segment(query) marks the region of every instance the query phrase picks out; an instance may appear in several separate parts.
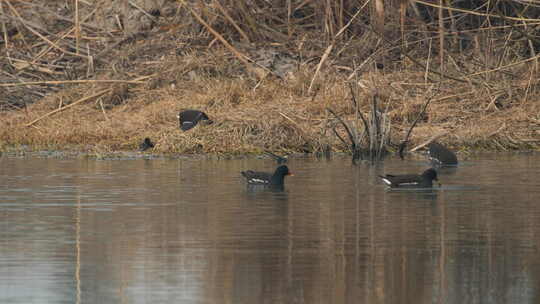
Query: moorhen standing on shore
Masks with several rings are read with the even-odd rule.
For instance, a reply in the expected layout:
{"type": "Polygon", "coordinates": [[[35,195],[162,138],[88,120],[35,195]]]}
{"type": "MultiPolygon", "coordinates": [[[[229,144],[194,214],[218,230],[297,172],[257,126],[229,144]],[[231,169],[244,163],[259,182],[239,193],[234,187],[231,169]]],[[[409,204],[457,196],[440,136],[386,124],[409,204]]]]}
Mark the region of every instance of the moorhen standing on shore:
{"type": "Polygon", "coordinates": [[[177,116],[179,120],[180,128],[181,130],[186,131],[191,129],[196,126],[199,122],[203,122],[207,124],[212,124],[214,121],[210,120],[207,114],[201,111],[188,109],[189,110],[184,110],[180,112],[177,116]]]}
{"type": "Polygon", "coordinates": [[[154,147],[154,143],[151,142],[150,138],[146,137],[143,142],[139,145],[139,151],[141,151],[142,152],[154,147]]]}

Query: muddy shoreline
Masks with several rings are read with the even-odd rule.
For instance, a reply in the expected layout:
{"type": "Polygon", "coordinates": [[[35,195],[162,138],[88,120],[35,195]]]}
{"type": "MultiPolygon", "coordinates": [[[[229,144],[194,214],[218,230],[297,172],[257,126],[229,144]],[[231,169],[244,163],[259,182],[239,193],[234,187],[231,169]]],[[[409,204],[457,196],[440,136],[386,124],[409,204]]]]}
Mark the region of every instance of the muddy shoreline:
{"type": "MultiPolygon", "coordinates": [[[[274,162],[275,158],[265,153],[225,154],[188,154],[166,153],[158,153],[134,151],[119,151],[97,154],[93,152],[48,150],[33,151],[23,147],[21,148],[11,148],[0,151],[0,159],[4,157],[11,158],[39,158],[62,159],[78,159],[101,160],[135,160],[139,159],[148,160],[177,160],[200,161],[219,161],[228,160],[257,159],[274,162]]],[[[351,153],[335,152],[327,156],[320,153],[292,153],[287,155],[287,162],[293,163],[299,159],[308,159],[325,161],[334,159],[352,159],[351,153]]],[[[525,154],[540,154],[539,150],[530,150],[498,151],[478,150],[458,153],[457,155],[460,162],[483,155],[498,155],[502,156],[506,155],[525,154]]],[[[404,161],[425,161],[428,163],[425,151],[417,151],[406,154],[404,161]]],[[[397,154],[393,153],[378,161],[361,160],[360,163],[368,163],[381,162],[386,159],[399,158],[397,154]]]]}

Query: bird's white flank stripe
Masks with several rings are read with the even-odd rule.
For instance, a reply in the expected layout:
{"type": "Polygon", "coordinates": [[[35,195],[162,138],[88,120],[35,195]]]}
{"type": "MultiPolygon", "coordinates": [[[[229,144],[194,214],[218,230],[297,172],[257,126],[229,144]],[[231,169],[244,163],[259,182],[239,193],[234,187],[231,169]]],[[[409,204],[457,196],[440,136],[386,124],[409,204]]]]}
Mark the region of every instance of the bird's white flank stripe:
{"type": "Polygon", "coordinates": [[[253,178],[249,180],[251,181],[249,182],[256,183],[268,183],[268,181],[260,179],[254,178],[253,178]]]}

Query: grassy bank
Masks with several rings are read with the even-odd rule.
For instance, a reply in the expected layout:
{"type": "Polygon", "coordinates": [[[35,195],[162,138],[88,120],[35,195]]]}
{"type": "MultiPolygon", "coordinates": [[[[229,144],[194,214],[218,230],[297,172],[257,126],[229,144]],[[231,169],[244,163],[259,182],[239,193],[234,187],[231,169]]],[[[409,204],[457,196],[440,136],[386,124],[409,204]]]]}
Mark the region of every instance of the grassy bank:
{"type": "MultiPolygon", "coordinates": [[[[365,26],[369,20],[360,21],[354,12],[365,7],[356,2],[344,2],[341,13],[323,15],[333,21],[333,29],[320,34],[324,24],[312,24],[300,13],[290,16],[287,29],[280,23],[282,19],[265,19],[267,28],[254,28],[262,23],[247,22],[257,16],[240,15],[226,16],[225,11],[235,12],[233,3],[214,11],[196,10],[199,6],[187,7],[170,0],[173,9],[154,23],[150,31],[130,34],[129,38],[111,42],[104,38],[120,34],[112,29],[99,31],[99,26],[83,23],[82,34],[50,37],[57,39],[47,53],[32,52],[32,40],[42,41],[33,31],[20,31],[4,43],[7,56],[1,59],[4,70],[0,92],[9,101],[2,105],[0,125],[0,150],[17,149],[24,146],[34,150],[69,150],[101,153],[136,149],[146,136],[156,143],[153,153],[200,153],[233,154],[258,153],[264,150],[295,152],[346,151],[350,148],[335,133],[346,139],[345,131],[328,109],[332,109],[360,133],[365,131],[351,99],[353,92],[358,101],[358,110],[367,116],[373,109],[373,100],[377,101],[377,110],[388,118],[391,129],[389,149],[393,149],[400,143],[415,120],[421,118],[412,133],[410,147],[442,133],[439,141],[457,149],[502,150],[540,149],[540,94],[538,88],[539,76],[532,41],[510,40],[514,25],[504,25],[510,15],[484,28],[476,24],[475,32],[452,24],[473,42],[466,45],[449,36],[441,41],[437,39],[450,25],[434,19],[421,25],[440,27],[426,35],[420,27],[409,26],[398,39],[396,24],[387,23],[382,33],[365,26]],[[216,123],[184,132],[179,130],[176,115],[180,109],[204,110],[216,123]],[[78,55],[66,50],[75,47],[75,42],[88,45],[78,55]],[[73,65],[68,69],[57,63],[60,57],[69,59],[73,65]],[[282,69],[277,68],[276,58],[289,58],[282,69]],[[178,24],[192,15],[191,25],[178,24]],[[420,110],[429,99],[429,106],[424,114],[420,110]],[[276,32],[266,32],[271,25],[276,32]]],[[[15,4],[10,10],[22,12],[36,6],[23,6],[27,1],[15,4]]],[[[304,10],[307,17],[311,9],[319,12],[315,1],[297,10],[304,10]]],[[[486,18],[471,9],[471,16],[486,18]]],[[[54,28],[47,33],[64,29],[54,28]]],[[[57,27],[64,23],[50,23],[57,27]]],[[[245,14],[254,12],[246,8],[245,14]]]]}
{"type": "MultiPolygon", "coordinates": [[[[144,137],[149,137],[157,144],[153,152],[174,153],[255,153],[263,150],[307,152],[321,151],[328,145],[335,152],[349,149],[332,132],[333,127],[343,133],[336,120],[326,109],[331,108],[348,121],[355,122],[358,129],[363,128],[355,119],[355,109],[350,100],[350,91],[342,75],[326,71],[320,79],[317,95],[306,95],[310,80],[308,72],[297,71],[286,81],[268,78],[259,84],[240,78],[201,77],[154,89],[135,85],[123,96],[110,94],[84,102],[45,117],[29,126],[31,122],[66,105],[102,89],[99,85],[82,85],[50,96],[21,110],[5,112],[0,123],[0,135],[2,147],[28,145],[35,149],[70,150],[105,152],[136,149],[144,137]],[[197,127],[187,132],[179,130],[176,115],[181,108],[203,109],[216,122],[212,125],[197,127]],[[114,99],[123,99],[115,104],[114,99]]],[[[466,85],[459,87],[444,83],[432,100],[424,116],[412,133],[412,143],[419,143],[436,134],[448,133],[439,140],[458,149],[481,149],[496,150],[519,149],[539,149],[540,103],[532,100],[514,100],[498,108],[482,90],[466,85]]],[[[404,71],[386,73],[376,70],[364,74],[363,85],[374,85],[369,89],[358,89],[360,108],[366,113],[370,111],[373,92],[377,92],[381,108],[391,119],[391,141],[397,144],[402,140],[426,100],[434,92],[428,90],[432,85],[423,82],[422,75],[404,71]]],[[[171,66],[166,61],[162,66],[171,66]]]]}

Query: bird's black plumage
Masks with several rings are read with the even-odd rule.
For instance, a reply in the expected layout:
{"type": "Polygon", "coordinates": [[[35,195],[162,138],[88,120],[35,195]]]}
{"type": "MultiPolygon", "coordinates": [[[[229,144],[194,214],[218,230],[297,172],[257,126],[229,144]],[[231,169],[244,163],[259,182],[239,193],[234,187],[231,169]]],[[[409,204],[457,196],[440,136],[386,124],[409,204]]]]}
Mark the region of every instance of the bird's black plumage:
{"type": "Polygon", "coordinates": [[[246,178],[246,182],[250,185],[260,185],[274,187],[284,187],[284,180],[285,176],[292,175],[287,166],[282,164],[281,166],[277,167],[274,173],[263,172],[253,171],[252,170],[242,171],[241,174],[246,178]]]}
{"type": "Polygon", "coordinates": [[[213,123],[213,121],[209,119],[208,115],[205,113],[201,111],[197,110],[184,110],[180,112],[177,116],[179,120],[180,128],[181,130],[185,131],[189,130],[197,125],[199,122],[209,124],[213,123]]]}
{"type": "Polygon", "coordinates": [[[402,187],[417,188],[428,188],[432,187],[433,180],[438,181],[436,169],[431,168],[426,170],[420,175],[413,174],[399,175],[394,175],[388,174],[380,177],[386,185],[392,188],[402,187]]]}
{"type": "Polygon", "coordinates": [[[143,142],[139,145],[139,151],[145,151],[149,149],[154,147],[154,143],[151,142],[150,138],[146,137],[143,142]]]}
{"type": "Polygon", "coordinates": [[[440,166],[454,166],[458,164],[457,156],[450,150],[441,144],[436,142],[432,142],[428,144],[428,156],[433,165],[440,166]]]}

